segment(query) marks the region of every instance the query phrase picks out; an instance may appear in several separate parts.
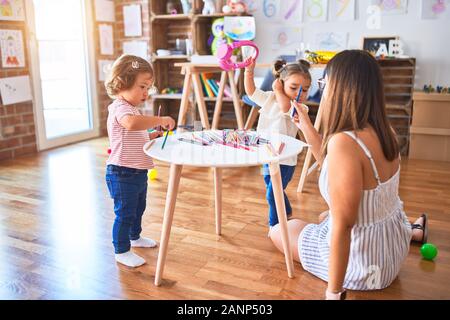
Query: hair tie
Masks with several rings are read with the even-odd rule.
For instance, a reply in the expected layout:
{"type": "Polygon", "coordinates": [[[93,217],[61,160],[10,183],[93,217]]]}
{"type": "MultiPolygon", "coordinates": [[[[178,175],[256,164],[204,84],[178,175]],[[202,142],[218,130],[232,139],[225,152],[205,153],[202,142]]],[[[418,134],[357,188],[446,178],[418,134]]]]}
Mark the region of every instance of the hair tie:
{"type": "Polygon", "coordinates": [[[132,61],[132,68],[137,69],[139,68],[139,62],[137,61],[132,61]]]}

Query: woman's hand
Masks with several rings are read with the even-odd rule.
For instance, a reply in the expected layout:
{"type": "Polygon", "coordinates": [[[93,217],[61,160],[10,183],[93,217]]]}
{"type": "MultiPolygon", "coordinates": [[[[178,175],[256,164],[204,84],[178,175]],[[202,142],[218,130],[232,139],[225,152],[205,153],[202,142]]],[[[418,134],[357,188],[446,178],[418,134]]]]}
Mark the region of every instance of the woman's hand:
{"type": "Polygon", "coordinates": [[[294,101],[292,101],[292,106],[295,107],[296,111],[297,111],[295,116],[293,117],[293,121],[299,129],[303,132],[307,127],[311,127],[312,125],[311,121],[308,115],[308,111],[303,105],[298,103],[294,101]]]}

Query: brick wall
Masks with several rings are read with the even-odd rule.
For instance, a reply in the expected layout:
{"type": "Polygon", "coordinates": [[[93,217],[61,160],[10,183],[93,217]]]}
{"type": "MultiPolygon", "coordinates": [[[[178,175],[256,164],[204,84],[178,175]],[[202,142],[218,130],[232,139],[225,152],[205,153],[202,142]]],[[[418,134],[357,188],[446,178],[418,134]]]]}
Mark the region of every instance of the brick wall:
{"type": "MultiPolygon", "coordinates": [[[[33,103],[32,105],[32,101],[4,106],[2,101],[0,104],[0,160],[11,159],[26,154],[36,152],[36,137],[33,110],[33,103]]],[[[27,53],[28,48],[27,45],[26,25],[24,21],[0,21],[0,29],[6,29],[21,30],[24,43],[25,57],[25,68],[2,68],[0,62],[0,78],[29,75],[29,59],[27,53]]]]}
{"type": "MultiPolygon", "coordinates": [[[[116,23],[100,22],[94,22],[94,33],[91,40],[95,42],[97,86],[99,113],[99,125],[101,135],[106,135],[107,106],[111,103],[111,99],[107,95],[103,82],[98,81],[98,60],[113,60],[122,54],[122,45],[123,41],[132,40],[141,40],[150,41],[150,29],[149,0],[132,1],[120,0],[115,0],[116,18],[116,23]],[[142,13],[143,31],[142,37],[125,37],[124,33],[123,10],[123,6],[130,4],[140,4],[142,13]],[[98,27],[99,24],[112,24],[114,33],[114,43],[115,51],[113,56],[105,56],[100,54],[99,34],[98,27]]],[[[33,103],[29,102],[6,106],[0,103],[0,161],[9,159],[13,159],[25,154],[33,153],[37,152],[36,131],[34,122],[33,103]]],[[[0,29],[19,29],[23,31],[23,35],[26,61],[26,68],[4,69],[0,67],[0,78],[23,75],[29,75],[28,41],[26,32],[27,26],[25,21],[0,21],[0,29]]],[[[93,11],[93,16],[95,20],[95,1],[90,1],[93,11]]]]}

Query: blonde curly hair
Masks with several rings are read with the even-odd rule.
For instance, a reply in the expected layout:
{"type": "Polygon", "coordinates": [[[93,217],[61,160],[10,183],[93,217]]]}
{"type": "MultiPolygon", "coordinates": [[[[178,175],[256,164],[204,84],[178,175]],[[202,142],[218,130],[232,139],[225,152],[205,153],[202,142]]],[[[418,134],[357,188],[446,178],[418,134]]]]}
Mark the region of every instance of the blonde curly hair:
{"type": "Polygon", "coordinates": [[[119,92],[130,89],[135,83],[138,74],[145,73],[149,73],[153,79],[154,72],[152,67],[150,63],[144,59],[137,56],[124,54],[117,59],[112,66],[107,78],[105,82],[105,86],[108,96],[113,99],[116,97],[119,92]]]}

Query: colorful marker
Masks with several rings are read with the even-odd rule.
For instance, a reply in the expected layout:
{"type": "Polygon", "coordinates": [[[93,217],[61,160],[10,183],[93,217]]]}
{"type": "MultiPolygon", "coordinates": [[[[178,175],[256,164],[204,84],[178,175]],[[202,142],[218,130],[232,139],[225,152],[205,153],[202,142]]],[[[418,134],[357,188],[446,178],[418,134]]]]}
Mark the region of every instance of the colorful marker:
{"type": "Polygon", "coordinates": [[[165,134],[165,136],[161,149],[164,149],[167,139],[169,135],[170,130],[167,130],[165,134]]]}
{"type": "MultiPolygon", "coordinates": [[[[300,97],[302,93],[303,89],[301,85],[299,91],[297,98],[296,99],[297,104],[300,100],[300,97]]],[[[297,115],[297,111],[295,107],[294,106],[293,104],[293,109],[291,115],[292,118],[296,116],[294,115],[297,115]]]]}

